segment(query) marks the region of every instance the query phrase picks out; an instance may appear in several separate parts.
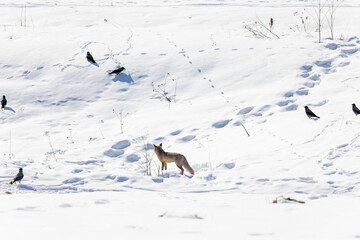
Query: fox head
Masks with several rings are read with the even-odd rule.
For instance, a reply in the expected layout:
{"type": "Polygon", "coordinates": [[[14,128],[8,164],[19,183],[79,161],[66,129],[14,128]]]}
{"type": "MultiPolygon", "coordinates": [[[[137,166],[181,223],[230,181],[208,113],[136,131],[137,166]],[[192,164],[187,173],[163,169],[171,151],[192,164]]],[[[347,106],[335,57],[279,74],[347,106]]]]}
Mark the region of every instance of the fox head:
{"type": "Polygon", "coordinates": [[[158,148],[162,149],[162,143],[160,143],[159,146],[157,146],[154,144],[153,143],[154,149],[158,148]]]}
{"type": "Polygon", "coordinates": [[[155,153],[159,152],[161,148],[162,151],[162,143],[159,144],[161,145],[157,146],[154,144],[153,143],[155,153]]]}

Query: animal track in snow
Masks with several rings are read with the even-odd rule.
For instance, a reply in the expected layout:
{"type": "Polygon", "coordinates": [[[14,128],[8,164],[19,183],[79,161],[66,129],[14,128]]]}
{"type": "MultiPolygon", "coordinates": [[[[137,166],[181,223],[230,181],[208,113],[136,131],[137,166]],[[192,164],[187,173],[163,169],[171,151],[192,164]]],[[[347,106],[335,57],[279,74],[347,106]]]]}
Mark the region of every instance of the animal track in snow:
{"type": "Polygon", "coordinates": [[[298,105],[294,104],[291,105],[286,107],[285,110],[286,111],[296,111],[298,107],[298,105]]]}
{"type": "Polygon", "coordinates": [[[294,100],[283,100],[285,101],[281,101],[276,104],[281,107],[286,106],[290,105],[289,104],[294,102],[294,100]]]}
{"type": "Polygon", "coordinates": [[[140,160],[141,158],[136,154],[131,154],[127,156],[126,159],[128,162],[136,162],[140,160]]]}
{"type": "Polygon", "coordinates": [[[226,126],[227,124],[228,126],[228,124],[231,120],[231,119],[229,120],[223,120],[212,124],[212,127],[217,128],[222,128],[226,126]]]}
{"type": "Polygon", "coordinates": [[[237,165],[233,162],[228,162],[230,163],[223,163],[218,166],[218,168],[224,168],[228,170],[232,169],[237,165]]]}
{"type": "Polygon", "coordinates": [[[108,149],[110,150],[106,150],[104,153],[104,155],[105,155],[112,158],[116,158],[124,154],[124,151],[123,150],[115,151],[117,150],[108,149]]]}
{"type": "Polygon", "coordinates": [[[239,126],[243,125],[243,121],[239,120],[233,123],[234,126],[239,126]]]}
{"type": "Polygon", "coordinates": [[[300,69],[305,73],[307,73],[312,71],[313,67],[312,65],[303,65],[300,69]]]}
{"type": "MultiPolygon", "coordinates": [[[[187,53],[187,51],[183,48],[181,48],[179,49],[177,44],[173,41],[168,38],[166,38],[166,39],[170,45],[172,45],[177,51],[177,53],[184,57],[187,62],[193,67],[196,67],[193,65],[195,65],[191,58],[187,53]]],[[[219,93],[221,94],[223,98],[225,98],[226,103],[230,103],[230,98],[222,91],[219,93]]],[[[197,72],[203,76],[201,77],[205,80],[207,80],[208,79],[204,76],[203,71],[201,68],[196,68],[197,72]]],[[[214,83],[213,84],[211,80],[208,80],[212,89],[216,89],[216,87],[214,83]]],[[[158,34],[158,36],[163,38],[161,34],[158,34]]],[[[219,48],[215,48],[215,50],[220,50],[219,48]]],[[[205,50],[201,50],[198,52],[202,52],[205,50]]],[[[213,46],[216,46],[216,42],[215,45],[213,46]]]]}
{"type": "Polygon", "coordinates": [[[74,173],[79,173],[83,171],[82,169],[75,169],[71,172],[74,173]]]}
{"type": "Polygon", "coordinates": [[[314,81],[318,81],[320,78],[320,74],[315,74],[310,77],[308,78],[314,81]]]}
{"type": "Polygon", "coordinates": [[[65,184],[84,184],[84,180],[85,179],[76,177],[74,178],[68,179],[62,182],[65,184]]]}
{"type": "Polygon", "coordinates": [[[249,106],[251,107],[246,107],[240,110],[237,114],[238,115],[242,115],[250,113],[254,108],[253,106],[249,106]]]}
{"type": "Polygon", "coordinates": [[[130,141],[126,140],[121,140],[123,141],[120,141],[113,145],[112,148],[118,150],[124,149],[130,146],[131,145],[130,141]]]}
{"type": "Polygon", "coordinates": [[[104,161],[94,160],[90,160],[86,161],[75,161],[77,162],[71,161],[66,161],[66,163],[69,163],[79,165],[100,165],[104,163],[104,161]]]}
{"type": "Polygon", "coordinates": [[[351,55],[356,53],[357,51],[358,53],[358,49],[354,48],[355,49],[343,49],[342,52],[343,53],[346,55],[351,55]]]}
{"type": "Polygon", "coordinates": [[[194,135],[189,135],[187,136],[186,136],[182,138],[179,139],[179,141],[184,142],[188,142],[194,139],[195,139],[196,136],[194,135]]]}
{"type": "Polygon", "coordinates": [[[160,142],[165,140],[167,138],[163,137],[159,137],[153,140],[156,142],[160,142]]]}
{"type": "Polygon", "coordinates": [[[298,95],[302,95],[300,96],[304,95],[308,95],[308,93],[309,93],[307,89],[303,88],[300,88],[300,89],[296,91],[297,96],[298,95]]]}
{"type": "Polygon", "coordinates": [[[315,61],[314,64],[320,67],[325,68],[330,68],[332,65],[332,60],[327,60],[323,61],[315,61]]]}
{"type": "Polygon", "coordinates": [[[210,37],[210,41],[212,42],[211,46],[214,47],[214,51],[215,50],[218,48],[215,48],[217,45],[213,37],[213,34],[211,34],[210,37]]]}
{"type": "Polygon", "coordinates": [[[105,204],[109,203],[109,200],[105,199],[98,199],[93,202],[96,204],[102,204],[100,205],[105,204]]]}
{"type": "Polygon", "coordinates": [[[317,106],[317,107],[325,105],[328,101],[329,100],[324,100],[322,101],[321,101],[317,103],[313,104],[309,104],[309,106],[317,106]]]}
{"type": "Polygon", "coordinates": [[[176,130],[178,131],[171,132],[170,135],[174,136],[178,135],[183,131],[179,130],[176,130]]]}
{"type": "Polygon", "coordinates": [[[290,98],[294,96],[294,93],[292,92],[288,92],[284,94],[285,99],[286,98],[290,98]]]}
{"type": "Polygon", "coordinates": [[[130,179],[126,177],[122,177],[118,176],[117,178],[116,176],[116,182],[124,182],[130,179]]]}
{"type": "Polygon", "coordinates": [[[324,60],[320,59],[315,61],[311,64],[306,64],[301,66],[300,69],[301,72],[299,76],[304,79],[308,79],[308,81],[304,82],[303,85],[305,87],[301,87],[294,91],[290,91],[285,93],[283,97],[288,99],[291,98],[292,107],[287,104],[289,100],[283,100],[278,103],[278,106],[286,108],[285,111],[293,111],[297,109],[297,107],[295,103],[297,99],[293,98],[295,96],[305,96],[309,94],[309,89],[313,88],[321,83],[321,78],[322,74],[329,74],[336,71],[336,67],[345,67],[349,65],[351,61],[343,61],[337,64],[336,63],[337,60],[346,57],[350,56],[358,52],[360,48],[357,44],[359,44],[359,41],[357,37],[354,37],[349,39],[348,43],[344,43],[340,44],[336,43],[329,43],[325,45],[325,48],[331,51],[334,51],[338,54],[334,57],[328,58],[324,60]]]}
{"type": "Polygon", "coordinates": [[[259,178],[261,179],[257,179],[256,181],[261,182],[268,182],[271,180],[267,178],[259,178]]]}
{"type": "MultiPolygon", "coordinates": [[[[112,60],[115,64],[120,66],[121,64],[117,59],[116,57],[122,55],[128,55],[129,50],[133,47],[131,41],[133,37],[133,32],[130,28],[129,30],[129,36],[126,41],[127,45],[128,45],[126,49],[123,50],[116,53],[114,53],[109,45],[105,43],[92,41],[85,42],[80,48],[81,50],[73,55],[73,58],[68,59],[68,62],[72,62],[80,56],[85,56],[85,54],[88,50],[90,45],[100,45],[104,46],[108,53],[104,54],[104,58],[98,57],[97,56],[96,61],[99,65],[109,60],[112,60]]],[[[84,65],[76,65],[72,63],[63,65],[64,64],[56,64],[52,66],[57,66],[61,67],[61,71],[63,71],[70,67],[81,68],[87,68],[89,64],[87,64],[84,59],[84,65]]]]}
{"type": "Polygon", "coordinates": [[[143,150],[153,150],[154,147],[152,146],[154,145],[149,143],[147,144],[144,146],[143,145],[143,150]]]}
{"type": "Polygon", "coordinates": [[[338,64],[338,67],[344,67],[349,65],[351,63],[349,62],[342,62],[338,64]]]}

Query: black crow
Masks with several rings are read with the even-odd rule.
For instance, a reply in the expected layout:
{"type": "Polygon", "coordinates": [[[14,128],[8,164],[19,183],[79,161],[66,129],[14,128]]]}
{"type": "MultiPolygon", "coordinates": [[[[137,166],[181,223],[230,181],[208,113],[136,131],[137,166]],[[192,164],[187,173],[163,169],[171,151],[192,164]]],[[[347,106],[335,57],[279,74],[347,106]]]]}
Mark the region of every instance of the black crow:
{"type": "Polygon", "coordinates": [[[114,74],[118,75],[119,74],[124,70],[126,69],[123,67],[119,67],[121,68],[118,68],[109,73],[109,75],[114,74]]]}
{"type": "Polygon", "coordinates": [[[20,167],[19,171],[14,178],[10,183],[11,184],[15,183],[17,180],[20,184],[21,182],[21,181],[23,178],[24,176],[22,167],[21,169],[20,167]]]}
{"type": "Polygon", "coordinates": [[[319,117],[312,112],[308,107],[309,106],[305,106],[305,109],[306,115],[310,118],[314,117],[312,118],[319,118],[317,119],[321,118],[319,117]]]}
{"type": "Polygon", "coordinates": [[[96,64],[96,62],[93,57],[90,53],[91,52],[87,52],[87,53],[86,57],[89,62],[96,64]]]}
{"type": "Polygon", "coordinates": [[[6,104],[7,106],[7,101],[4,95],[3,98],[1,102],[1,107],[4,108],[5,108],[6,104]]]}
{"type": "Polygon", "coordinates": [[[356,115],[360,114],[360,111],[355,104],[352,104],[352,109],[355,115],[356,115]]]}

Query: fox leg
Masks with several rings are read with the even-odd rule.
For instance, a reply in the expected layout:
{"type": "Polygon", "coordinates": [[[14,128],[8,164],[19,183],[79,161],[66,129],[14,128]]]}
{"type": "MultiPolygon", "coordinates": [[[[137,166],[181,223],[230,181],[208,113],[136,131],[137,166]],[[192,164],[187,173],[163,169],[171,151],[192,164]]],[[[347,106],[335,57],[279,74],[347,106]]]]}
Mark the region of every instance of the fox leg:
{"type": "Polygon", "coordinates": [[[167,164],[168,163],[164,162],[165,168],[166,171],[167,169],[167,164]]]}
{"type": "Polygon", "coordinates": [[[181,175],[183,175],[184,171],[183,167],[179,164],[176,164],[177,166],[181,171],[181,175]]]}
{"type": "Polygon", "coordinates": [[[164,169],[166,165],[165,166],[166,163],[165,162],[161,162],[162,166],[162,170],[164,170],[164,169]]]}

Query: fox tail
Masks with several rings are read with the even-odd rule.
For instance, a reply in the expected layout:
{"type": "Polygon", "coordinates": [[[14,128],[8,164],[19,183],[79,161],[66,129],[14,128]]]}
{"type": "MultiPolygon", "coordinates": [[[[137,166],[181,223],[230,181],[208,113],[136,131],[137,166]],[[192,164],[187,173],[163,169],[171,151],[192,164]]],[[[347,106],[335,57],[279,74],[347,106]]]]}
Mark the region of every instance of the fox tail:
{"type": "Polygon", "coordinates": [[[185,169],[193,175],[195,174],[194,170],[193,170],[187,161],[184,161],[183,166],[185,169]]]}

